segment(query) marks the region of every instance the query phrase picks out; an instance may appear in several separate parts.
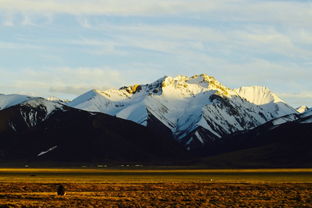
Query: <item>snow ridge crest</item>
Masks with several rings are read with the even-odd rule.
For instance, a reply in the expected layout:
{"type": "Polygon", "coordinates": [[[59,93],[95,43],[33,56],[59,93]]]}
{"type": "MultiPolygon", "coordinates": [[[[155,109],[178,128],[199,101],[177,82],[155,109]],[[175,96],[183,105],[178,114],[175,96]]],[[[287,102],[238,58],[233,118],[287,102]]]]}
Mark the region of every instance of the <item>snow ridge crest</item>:
{"type": "Polygon", "coordinates": [[[259,86],[248,87],[244,87],[237,89],[231,89],[223,85],[213,77],[205,74],[200,74],[189,77],[180,75],[175,77],[165,76],[149,84],[140,84],[102,91],[98,90],[93,90],[86,93],[73,100],[69,105],[73,107],[85,110],[105,113],[125,119],[133,121],[139,124],[147,126],[149,122],[150,115],[157,119],[165,126],[170,129],[177,139],[182,140],[186,137],[188,137],[185,143],[191,143],[198,140],[201,145],[205,140],[202,135],[206,135],[197,130],[204,129],[219,139],[223,135],[253,128],[273,119],[297,112],[296,110],[289,106],[275,94],[271,92],[268,88],[259,86]],[[193,139],[190,139],[190,134],[193,139]]]}

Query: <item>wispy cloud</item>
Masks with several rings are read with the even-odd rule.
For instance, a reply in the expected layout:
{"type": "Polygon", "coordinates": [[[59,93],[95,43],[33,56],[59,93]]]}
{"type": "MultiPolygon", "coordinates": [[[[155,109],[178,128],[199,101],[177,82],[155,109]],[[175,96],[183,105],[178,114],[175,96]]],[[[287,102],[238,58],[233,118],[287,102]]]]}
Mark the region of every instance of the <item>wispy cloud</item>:
{"type": "Polygon", "coordinates": [[[122,77],[118,71],[113,69],[105,68],[72,68],[64,67],[62,68],[56,68],[34,69],[25,69],[17,71],[0,70],[3,77],[9,77],[11,78],[4,81],[4,79],[0,87],[3,90],[9,88],[13,91],[18,92],[22,90],[24,92],[29,92],[37,95],[44,96],[45,93],[49,91],[53,93],[57,92],[66,94],[67,93],[76,95],[82,92],[87,89],[98,88],[105,88],[112,87],[119,84],[123,81],[122,77]],[[19,78],[23,76],[23,79],[19,78]]]}
{"type": "MultiPolygon", "coordinates": [[[[88,90],[95,89],[99,89],[118,88],[127,84],[132,84],[141,80],[135,75],[139,73],[138,64],[137,66],[131,66],[137,68],[137,70],[128,70],[112,69],[108,67],[96,68],[90,68],[84,67],[76,68],[64,67],[58,68],[24,69],[17,71],[10,71],[0,68],[1,78],[10,77],[10,79],[1,79],[0,92],[17,93],[27,94],[37,96],[45,96],[63,94],[67,94],[72,96],[76,96],[88,90]]],[[[143,76],[144,72],[141,73],[143,76]]]]}
{"type": "Polygon", "coordinates": [[[261,55],[261,56],[270,54],[283,56],[291,58],[296,58],[309,60],[312,55],[312,49],[310,34],[312,37],[312,28],[303,30],[299,33],[293,33],[292,29],[287,29],[280,30],[276,27],[263,25],[242,25],[232,28],[208,26],[199,26],[172,24],[158,24],[154,25],[146,24],[127,24],[97,23],[93,23],[85,17],[81,26],[87,25],[88,29],[95,30],[106,34],[111,35],[111,39],[107,40],[95,39],[81,39],[79,44],[86,44],[90,46],[102,46],[107,49],[114,49],[124,47],[134,47],[168,53],[176,54],[180,54],[187,50],[196,51],[201,51],[201,53],[205,53],[209,52],[213,53],[226,55],[234,57],[238,54],[246,54],[244,57],[261,55]]]}
{"type": "Polygon", "coordinates": [[[59,0],[47,0],[43,1],[31,0],[2,0],[0,3],[0,9],[7,11],[14,12],[57,13],[61,13],[77,15],[113,15],[126,16],[130,15],[137,16],[150,16],[171,15],[188,14],[199,17],[219,17],[219,21],[243,21],[254,22],[261,21],[290,24],[294,23],[301,24],[309,24],[312,16],[311,12],[311,2],[307,1],[282,1],[268,0],[264,1],[252,0],[214,0],[210,1],[200,0],[195,0],[191,1],[187,0],[150,0],[146,1],[138,0],[129,0],[125,1],[119,0],[91,0],[87,1],[77,0],[69,0],[65,1],[59,0]]]}
{"type": "Polygon", "coordinates": [[[23,26],[35,26],[36,25],[32,19],[29,15],[24,15],[22,20],[21,23],[23,26]]]}
{"type": "Polygon", "coordinates": [[[87,2],[79,0],[75,1],[71,0],[68,1],[54,0],[36,1],[38,0],[2,0],[0,4],[0,8],[10,11],[29,12],[42,12],[78,14],[87,14],[96,15],[100,14],[119,15],[152,15],[169,14],[173,14],[181,12],[192,12],[205,11],[212,9],[216,7],[217,3],[213,2],[208,3],[201,0],[194,3],[184,0],[174,0],[170,1],[160,0],[148,0],[150,1],[132,0],[125,1],[117,0],[112,1],[110,0],[91,0],[87,2]]]}
{"type": "MultiPolygon", "coordinates": [[[[0,0],[0,56],[1,65],[7,70],[0,70],[0,92],[16,91],[21,88],[29,92],[40,94],[51,94],[55,93],[76,94],[91,88],[119,87],[137,82],[150,82],[164,75],[174,76],[178,74],[190,75],[198,73],[207,73],[215,76],[230,87],[238,87],[242,85],[265,85],[280,93],[307,92],[312,88],[310,80],[312,76],[311,66],[312,48],[311,2],[304,0],[210,0],[145,0],[91,0],[87,1],[77,0],[0,0]],[[26,67],[30,69],[19,70],[26,67]]],[[[304,100],[312,98],[300,96],[285,96],[291,100],[304,100]]]]}
{"type": "MultiPolygon", "coordinates": [[[[94,89],[89,87],[72,86],[53,86],[48,90],[52,93],[58,94],[58,93],[74,95],[79,95],[92,89],[94,89]]],[[[101,88],[96,88],[99,89],[104,90],[108,88],[103,87],[101,88]]]]}
{"type": "Polygon", "coordinates": [[[85,52],[96,55],[108,55],[106,54],[113,55],[127,55],[128,53],[129,52],[125,51],[122,50],[118,48],[122,46],[123,46],[119,41],[112,39],[114,40],[101,40],[85,38],[82,38],[78,40],[69,40],[67,43],[74,45],[78,45],[84,47],[91,47],[91,49],[84,49],[85,52]]]}
{"type": "Polygon", "coordinates": [[[312,91],[306,91],[306,92],[288,93],[278,93],[278,96],[292,104],[295,108],[296,107],[303,105],[309,105],[307,106],[312,107],[312,91]]]}
{"type": "Polygon", "coordinates": [[[284,98],[301,98],[308,99],[312,99],[312,91],[308,92],[304,92],[292,93],[279,93],[279,97],[280,96],[284,98]]]}
{"type": "Polygon", "coordinates": [[[41,46],[30,44],[23,43],[7,42],[0,42],[0,49],[18,49],[16,50],[25,49],[40,49],[43,47],[41,46]]]}
{"type": "Polygon", "coordinates": [[[10,27],[14,26],[14,15],[6,12],[4,12],[1,16],[0,20],[0,24],[6,27],[10,27]]]}

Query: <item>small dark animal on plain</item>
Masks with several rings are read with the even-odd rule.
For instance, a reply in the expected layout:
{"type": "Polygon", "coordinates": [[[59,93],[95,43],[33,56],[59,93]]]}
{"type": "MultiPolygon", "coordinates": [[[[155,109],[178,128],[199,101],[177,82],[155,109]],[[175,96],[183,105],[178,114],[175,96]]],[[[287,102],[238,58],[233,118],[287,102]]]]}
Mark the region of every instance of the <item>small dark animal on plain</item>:
{"type": "Polygon", "coordinates": [[[60,196],[64,196],[65,194],[65,189],[63,185],[59,185],[57,188],[57,194],[60,196]]]}

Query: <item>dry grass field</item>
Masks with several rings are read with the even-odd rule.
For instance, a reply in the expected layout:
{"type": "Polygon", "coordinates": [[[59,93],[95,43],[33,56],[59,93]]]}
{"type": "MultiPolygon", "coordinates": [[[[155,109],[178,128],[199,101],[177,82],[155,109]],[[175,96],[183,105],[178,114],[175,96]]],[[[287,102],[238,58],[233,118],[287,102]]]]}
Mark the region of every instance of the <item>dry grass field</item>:
{"type": "Polygon", "coordinates": [[[125,207],[312,207],[312,170],[299,169],[295,170],[182,170],[134,170],[72,169],[0,169],[0,207],[125,207]],[[57,196],[56,189],[59,184],[65,185],[66,196],[57,196]]]}

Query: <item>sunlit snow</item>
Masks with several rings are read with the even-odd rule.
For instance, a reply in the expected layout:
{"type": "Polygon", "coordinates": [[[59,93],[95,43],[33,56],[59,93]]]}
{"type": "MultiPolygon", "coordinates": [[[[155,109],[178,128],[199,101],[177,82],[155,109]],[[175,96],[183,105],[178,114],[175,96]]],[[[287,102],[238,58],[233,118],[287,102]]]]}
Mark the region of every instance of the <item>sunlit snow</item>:
{"type": "Polygon", "coordinates": [[[299,113],[304,113],[308,111],[310,109],[306,106],[300,106],[300,107],[296,109],[299,113]]]}
{"type": "Polygon", "coordinates": [[[190,77],[185,76],[169,77],[164,77],[150,84],[142,85],[135,85],[118,89],[112,89],[103,91],[93,90],[86,93],[73,100],[69,105],[73,107],[85,110],[105,113],[125,119],[133,121],[146,126],[148,121],[149,114],[153,115],[163,124],[169,128],[178,139],[182,138],[199,127],[205,128],[217,137],[239,131],[253,128],[275,118],[296,112],[296,110],[286,104],[266,87],[246,87],[234,90],[228,88],[224,86],[213,77],[203,74],[190,77]]]}
{"type": "Polygon", "coordinates": [[[30,99],[31,99],[31,97],[23,95],[14,95],[16,94],[6,95],[0,94],[0,110],[3,109],[8,108],[12,106],[17,105],[26,101],[30,99]]]}

